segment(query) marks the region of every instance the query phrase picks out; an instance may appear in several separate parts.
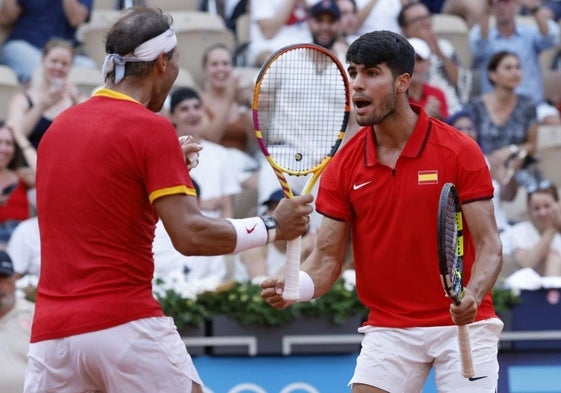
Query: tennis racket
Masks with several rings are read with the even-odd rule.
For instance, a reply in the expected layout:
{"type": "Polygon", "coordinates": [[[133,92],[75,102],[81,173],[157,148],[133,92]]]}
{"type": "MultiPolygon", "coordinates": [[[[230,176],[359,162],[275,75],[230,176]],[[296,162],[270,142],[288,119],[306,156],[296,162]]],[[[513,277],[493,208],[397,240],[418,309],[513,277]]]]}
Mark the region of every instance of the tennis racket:
{"type": "MultiPolygon", "coordinates": [[[[294,193],[285,176],[308,176],[301,192],[303,194],[311,192],[318,178],[339,147],[343,139],[350,112],[350,90],[346,71],[333,53],[322,47],[312,44],[297,44],[282,48],[271,56],[261,68],[256,81],[252,105],[254,125],[259,146],[278,179],[286,198],[292,198],[294,193]]],[[[298,300],[299,294],[298,282],[301,252],[301,236],[287,243],[287,257],[285,267],[285,286],[283,294],[284,299],[298,300]]]]}
{"type": "MultiPolygon", "coordinates": [[[[448,297],[458,306],[463,298],[463,285],[462,281],[463,269],[463,254],[464,250],[463,241],[463,221],[461,208],[456,188],[454,184],[450,183],[446,183],[441,191],[438,212],[438,245],[439,265],[441,278],[444,289],[448,297]]],[[[458,325],[458,338],[462,369],[462,375],[467,378],[474,377],[474,370],[471,352],[471,348],[468,325],[458,325]]]]}

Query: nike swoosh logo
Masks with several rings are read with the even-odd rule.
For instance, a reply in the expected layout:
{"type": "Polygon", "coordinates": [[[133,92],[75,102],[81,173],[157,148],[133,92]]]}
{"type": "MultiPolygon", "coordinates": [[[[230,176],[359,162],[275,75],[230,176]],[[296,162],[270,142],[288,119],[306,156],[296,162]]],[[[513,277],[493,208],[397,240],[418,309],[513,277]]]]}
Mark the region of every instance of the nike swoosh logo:
{"type": "Polygon", "coordinates": [[[371,183],[373,181],[369,181],[367,182],[366,182],[358,184],[355,183],[353,186],[353,190],[357,190],[371,183]]]}
{"type": "Polygon", "coordinates": [[[486,376],[483,376],[479,377],[472,377],[468,378],[470,382],[471,381],[475,381],[488,377],[486,376]]]}
{"type": "Polygon", "coordinates": [[[247,228],[247,227],[245,228],[247,233],[247,234],[251,234],[255,229],[257,225],[256,223],[252,228],[247,228]]]}

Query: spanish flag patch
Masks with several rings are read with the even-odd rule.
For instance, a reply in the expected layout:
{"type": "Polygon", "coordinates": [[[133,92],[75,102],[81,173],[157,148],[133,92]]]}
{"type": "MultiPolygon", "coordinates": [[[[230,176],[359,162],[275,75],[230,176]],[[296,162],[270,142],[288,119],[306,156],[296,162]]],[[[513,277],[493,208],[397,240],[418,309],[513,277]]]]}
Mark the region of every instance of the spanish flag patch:
{"type": "Polygon", "coordinates": [[[429,170],[425,171],[418,171],[418,183],[419,185],[430,184],[438,184],[438,171],[436,170],[429,170]]]}

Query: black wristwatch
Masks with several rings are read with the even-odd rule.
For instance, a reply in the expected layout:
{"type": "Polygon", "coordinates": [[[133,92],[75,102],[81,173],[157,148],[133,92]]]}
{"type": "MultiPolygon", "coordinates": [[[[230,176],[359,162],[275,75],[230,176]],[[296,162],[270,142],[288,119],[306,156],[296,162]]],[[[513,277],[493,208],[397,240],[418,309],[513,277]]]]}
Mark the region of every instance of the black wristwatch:
{"type": "Polygon", "coordinates": [[[270,243],[274,241],[276,236],[276,228],[277,224],[275,220],[272,216],[268,215],[263,215],[259,217],[263,220],[268,234],[267,243],[270,243]]]}

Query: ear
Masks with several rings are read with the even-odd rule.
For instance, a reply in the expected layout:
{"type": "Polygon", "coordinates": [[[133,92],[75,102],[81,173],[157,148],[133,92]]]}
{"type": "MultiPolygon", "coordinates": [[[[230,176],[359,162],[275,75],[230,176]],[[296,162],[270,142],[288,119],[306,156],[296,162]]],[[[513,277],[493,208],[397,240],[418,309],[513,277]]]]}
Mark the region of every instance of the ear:
{"type": "Polygon", "coordinates": [[[396,81],[395,82],[396,93],[400,94],[401,93],[405,93],[408,89],[410,84],[411,76],[409,73],[404,73],[397,77],[396,81]]]}
{"type": "Polygon", "coordinates": [[[165,73],[166,68],[168,65],[169,60],[167,56],[167,53],[163,52],[156,58],[155,65],[155,69],[157,69],[159,73],[165,73]]]}

